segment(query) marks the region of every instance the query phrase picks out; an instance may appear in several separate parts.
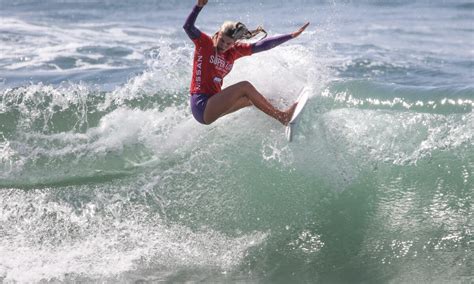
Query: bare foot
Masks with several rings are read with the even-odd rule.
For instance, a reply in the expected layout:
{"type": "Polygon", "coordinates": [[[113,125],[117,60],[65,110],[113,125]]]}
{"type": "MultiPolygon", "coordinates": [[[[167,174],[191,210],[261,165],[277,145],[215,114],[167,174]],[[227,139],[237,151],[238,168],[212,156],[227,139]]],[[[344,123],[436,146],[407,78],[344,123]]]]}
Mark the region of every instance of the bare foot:
{"type": "Polygon", "coordinates": [[[283,116],[281,121],[280,122],[286,126],[290,122],[291,118],[292,117],[298,103],[294,103],[290,108],[285,111],[283,116]]]}

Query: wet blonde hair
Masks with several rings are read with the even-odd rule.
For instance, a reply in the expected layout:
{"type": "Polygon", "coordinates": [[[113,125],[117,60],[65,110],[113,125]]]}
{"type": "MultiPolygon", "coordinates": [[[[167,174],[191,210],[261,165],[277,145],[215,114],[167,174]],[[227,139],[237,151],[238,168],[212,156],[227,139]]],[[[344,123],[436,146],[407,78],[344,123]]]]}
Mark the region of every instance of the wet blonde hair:
{"type": "Polygon", "coordinates": [[[264,37],[262,39],[266,37],[267,35],[266,31],[260,26],[256,29],[252,31],[249,31],[246,26],[242,23],[241,22],[225,21],[222,25],[219,31],[220,32],[225,35],[230,37],[230,38],[234,39],[234,41],[246,39],[250,39],[254,37],[261,32],[264,33],[264,37]]]}

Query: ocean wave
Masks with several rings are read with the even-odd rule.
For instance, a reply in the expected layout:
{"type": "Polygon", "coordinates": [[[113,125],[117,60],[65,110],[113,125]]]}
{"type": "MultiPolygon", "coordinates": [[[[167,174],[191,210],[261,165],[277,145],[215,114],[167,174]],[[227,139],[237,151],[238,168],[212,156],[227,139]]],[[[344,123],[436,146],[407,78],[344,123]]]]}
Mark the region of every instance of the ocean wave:
{"type": "Polygon", "coordinates": [[[474,175],[473,98],[471,50],[465,48],[469,38],[469,7],[455,9],[467,1],[420,3],[324,2],[304,1],[299,4],[270,1],[257,6],[251,1],[229,1],[207,6],[198,19],[199,26],[212,34],[227,16],[253,26],[264,23],[270,34],[292,32],[306,19],[312,23],[302,36],[273,50],[240,59],[224,82],[225,86],[247,79],[270,101],[283,110],[295,100],[302,86],[312,93],[295,129],[294,141],[285,140],[283,125],[251,107],[223,117],[208,127],[199,124],[193,118],[188,106],[193,46],[182,30],[182,21],[193,5],[183,1],[136,3],[128,1],[74,3],[52,0],[44,2],[3,1],[0,40],[4,49],[0,63],[0,139],[0,282],[285,282],[464,282],[471,280],[472,206],[474,175]]]}
{"type": "MultiPolygon", "coordinates": [[[[63,86],[59,88],[37,85],[7,91],[3,97],[1,118],[3,122],[2,129],[2,184],[6,186],[61,184],[94,178],[98,180],[136,174],[136,167],[155,160],[155,166],[190,152],[193,144],[216,137],[216,145],[222,142],[223,137],[248,136],[255,131],[261,132],[250,146],[259,148],[262,161],[281,163],[283,167],[291,167],[300,158],[292,147],[285,146],[283,135],[278,135],[278,131],[284,129],[275,122],[249,109],[223,119],[213,127],[195,128],[196,124],[188,111],[187,93],[148,93],[156,87],[146,82],[154,82],[153,75],[145,73],[116,91],[120,94],[95,91],[84,85],[63,86]],[[230,131],[224,128],[225,123],[244,116],[250,121],[235,121],[243,129],[230,131]],[[247,125],[251,120],[257,120],[251,125],[247,125]]],[[[412,164],[427,158],[440,151],[456,152],[461,149],[466,152],[473,143],[473,132],[471,88],[437,88],[423,89],[362,82],[332,83],[320,93],[315,89],[301,120],[295,141],[307,151],[319,150],[308,156],[315,160],[324,157],[331,167],[341,167],[340,162],[331,158],[324,153],[345,153],[350,157],[358,157],[352,162],[345,161],[345,179],[350,180],[357,175],[351,165],[355,163],[369,167],[378,163],[401,164],[412,164]]],[[[241,140],[230,140],[225,143],[238,147],[241,140]]]]}
{"type": "Polygon", "coordinates": [[[395,84],[379,83],[368,80],[352,80],[350,81],[335,81],[321,93],[321,96],[331,100],[326,102],[334,107],[339,106],[353,107],[373,109],[384,109],[397,111],[412,110],[410,111],[447,114],[458,113],[467,113],[472,111],[474,104],[474,89],[470,86],[461,86],[421,87],[395,84]]]}
{"type": "Polygon", "coordinates": [[[104,70],[134,66],[142,66],[144,58],[144,50],[151,48],[156,44],[155,38],[163,35],[168,36],[173,33],[168,30],[150,29],[143,27],[123,26],[119,23],[105,23],[68,25],[64,26],[58,25],[46,25],[40,22],[21,20],[14,18],[3,18],[1,29],[5,31],[0,39],[6,44],[0,62],[5,72],[20,71],[56,71],[100,69],[104,70]]]}
{"type": "MultiPolygon", "coordinates": [[[[164,221],[161,216],[139,204],[132,204],[130,195],[113,189],[109,192],[101,188],[95,193],[83,191],[84,198],[71,203],[66,196],[61,199],[48,189],[19,192],[4,190],[0,191],[2,214],[0,218],[2,237],[0,241],[0,280],[9,282],[70,281],[83,278],[101,280],[135,270],[145,271],[150,267],[159,267],[159,271],[178,272],[190,267],[220,271],[228,271],[239,264],[249,249],[265,241],[267,234],[262,232],[255,232],[231,237],[210,229],[193,230],[185,226],[164,221]],[[102,196],[91,200],[91,194],[102,196]]],[[[78,187],[69,189],[77,192],[78,187]]]]}

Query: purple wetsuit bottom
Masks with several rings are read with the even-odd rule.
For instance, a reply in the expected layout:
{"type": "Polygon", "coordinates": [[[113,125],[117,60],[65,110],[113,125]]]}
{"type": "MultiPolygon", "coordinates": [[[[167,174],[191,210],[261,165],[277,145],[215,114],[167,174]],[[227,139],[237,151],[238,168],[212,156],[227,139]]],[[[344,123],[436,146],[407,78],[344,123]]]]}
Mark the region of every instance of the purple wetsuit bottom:
{"type": "Polygon", "coordinates": [[[205,94],[192,94],[190,98],[190,102],[192,113],[195,119],[202,124],[208,124],[204,122],[204,113],[207,103],[209,96],[205,94]]]}

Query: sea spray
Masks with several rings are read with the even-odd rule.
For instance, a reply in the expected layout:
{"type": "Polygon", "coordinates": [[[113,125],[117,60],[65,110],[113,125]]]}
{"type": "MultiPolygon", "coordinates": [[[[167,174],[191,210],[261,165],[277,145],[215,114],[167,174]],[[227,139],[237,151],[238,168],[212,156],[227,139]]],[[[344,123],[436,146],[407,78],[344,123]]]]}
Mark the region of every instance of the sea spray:
{"type": "Polygon", "coordinates": [[[221,118],[208,127],[198,124],[191,115],[188,104],[193,45],[181,28],[194,3],[179,1],[160,3],[66,3],[50,0],[39,3],[2,2],[0,81],[0,282],[80,281],[89,282],[197,282],[320,282],[327,283],[400,282],[443,283],[472,282],[472,192],[474,183],[472,54],[470,50],[472,7],[463,1],[419,3],[319,2],[298,1],[290,3],[268,2],[208,3],[196,22],[201,31],[212,34],[225,19],[241,20],[252,27],[262,23],[271,35],[292,32],[308,20],[312,23],[302,36],[277,48],[239,60],[224,81],[225,86],[247,79],[278,108],[290,106],[303,86],[312,91],[292,144],[286,141],[282,124],[251,107],[221,118]]]}

